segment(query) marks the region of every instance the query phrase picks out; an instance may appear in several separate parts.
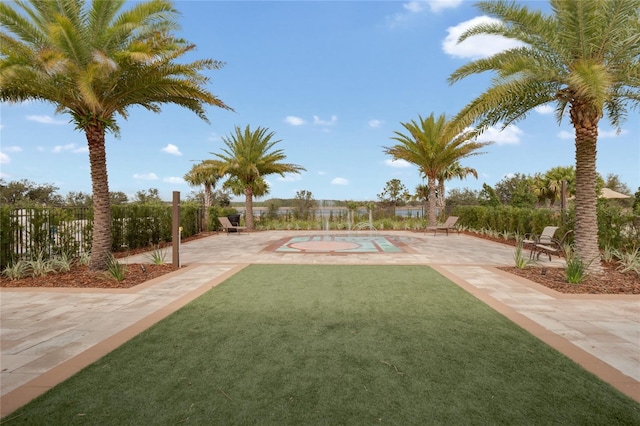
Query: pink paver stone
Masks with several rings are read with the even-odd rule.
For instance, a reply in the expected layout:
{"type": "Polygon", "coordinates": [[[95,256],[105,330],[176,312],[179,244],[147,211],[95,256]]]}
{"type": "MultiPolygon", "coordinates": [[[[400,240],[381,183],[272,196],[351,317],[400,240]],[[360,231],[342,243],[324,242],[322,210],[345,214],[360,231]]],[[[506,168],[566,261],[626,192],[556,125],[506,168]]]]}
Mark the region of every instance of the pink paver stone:
{"type": "Polygon", "coordinates": [[[360,244],[350,242],[330,241],[309,241],[305,242],[291,243],[289,247],[301,250],[319,250],[324,251],[347,250],[354,249],[360,247],[360,244]]]}

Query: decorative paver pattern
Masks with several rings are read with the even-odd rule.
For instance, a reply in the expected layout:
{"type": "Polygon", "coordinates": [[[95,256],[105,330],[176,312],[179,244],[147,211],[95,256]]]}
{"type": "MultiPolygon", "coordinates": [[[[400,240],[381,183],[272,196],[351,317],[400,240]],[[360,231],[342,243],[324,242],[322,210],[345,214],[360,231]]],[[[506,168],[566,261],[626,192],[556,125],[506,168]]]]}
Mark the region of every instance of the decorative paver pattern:
{"type": "MultiPolygon", "coordinates": [[[[397,252],[347,253],[326,252],[295,254],[274,250],[293,237],[308,236],[308,232],[284,231],[266,231],[228,235],[221,234],[182,244],[180,250],[181,270],[131,289],[110,290],[88,289],[0,289],[0,414],[4,416],[79,370],[211,288],[248,264],[315,264],[328,265],[345,264],[430,265],[480,299],[640,402],[640,296],[591,296],[563,295],[531,282],[500,271],[494,267],[513,265],[513,248],[465,235],[426,234],[408,231],[381,231],[377,233],[403,249],[397,252]]],[[[148,263],[148,253],[124,259],[130,263],[148,263]]],[[[551,264],[561,266],[563,262],[554,257],[551,264]]]]}
{"type": "Polygon", "coordinates": [[[275,252],[288,253],[396,253],[404,251],[390,239],[385,236],[351,236],[329,235],[308,235],[306,236],[296,236],[285,240],[279,247],[275,248],[275,252]]]}

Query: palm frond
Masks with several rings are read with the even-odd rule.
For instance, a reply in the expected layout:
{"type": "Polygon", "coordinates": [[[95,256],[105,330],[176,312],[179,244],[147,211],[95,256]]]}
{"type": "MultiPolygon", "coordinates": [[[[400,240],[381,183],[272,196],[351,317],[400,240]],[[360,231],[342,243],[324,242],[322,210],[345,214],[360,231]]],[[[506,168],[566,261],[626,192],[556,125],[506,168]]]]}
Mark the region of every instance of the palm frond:
{"type": "Polygon", "coordinates": [[[52,1],[15,2],[16,8],[0,2],[0,22],[3,27],[0,66],[0,99],[15,101],[38,98],[58,105],[58,110],[72,115],[78,129],[95,118],[109,125],[108,129],[116,131],[115,113],[127,118],[129,109],[134,106],[141,106],[153,112],[159,112],[164,104],[173,103],[190,110],[207,122],[205,104],[230,110],[232,109],[205,88],[210,79],[201,72],[205,69],[220,69],[224,64],[218,61],[204,59],[184,64],[175,61],[192,50],[195,46],[171,34],[179,27],[176,20],[177,12],[169,1],[161,0],[137,3],[125,11],[120,11],[125,1],[95,0],[89,8],[81,0],[58,0],[52,1]]]}

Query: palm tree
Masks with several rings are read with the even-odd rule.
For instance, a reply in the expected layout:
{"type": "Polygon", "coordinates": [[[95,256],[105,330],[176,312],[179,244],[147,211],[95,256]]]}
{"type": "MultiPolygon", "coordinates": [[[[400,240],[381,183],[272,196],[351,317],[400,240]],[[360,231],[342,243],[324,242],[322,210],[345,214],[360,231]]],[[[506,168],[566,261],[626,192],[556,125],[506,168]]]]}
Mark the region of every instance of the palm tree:
{"type": "Polygon", "coordinates": [[[428,207],[428,214],[429,226],[436,225],[436,181],[440,173],[456,161],[463,158],[480,154],[477,150],[489,144],[489,142],[479,142],[472,140],[477,134],[475,130],[468,130],[460,132],[447,120],[444,114],[436,118],[433,113],[425,119],[420,116],[418,122],[414,120],[407,123],[401,123],[408,133],[407,135],[397,131],[392,139],[400,143],[390,147],[384,147],[384,152],[396,159],[402,159],[417,166],[422,174],[427,177],[427,184],[429,188],[428,207]]]}
{"type": "Polygon", "coordinates": [[[209,208],[212,204],[212,194],[218,181],[221,177],[219,167],[206,161],[203,161],[194,165],[190,171],[184,176],[185,181],[192,186],[204,186],[204,208],[205,206],[204,219],[208,229],[209,224],[209,208]]]}
{"type": "Polygon", "coordinates": [[[272,174],[278,174],[283,176],[287,173],[299,173],[307,169],[297,165],[280,162],[287,157],[281,149],[273,149],[280,140],[272,140],[275,132],[268,132],[268,129],[259,127],[252,132],[248,124],[244,130],[237,126],[231,136],[221,138],[227,147],[222,149],[223,153],[214,153],[220,160],[220,169],[222,174],[231,176],[226,185],[233,190],[235,194],[244,193],[246,202],[246,210],[245,217],[247,230],[254,230],[253,209],[253,196],[265,195],[268,191],[268,186],[264,176],[272,174]]]}
{"type": "Polygon", "coordinates": [[[552,207],[558,199],[561,199],[562,195],[562,182],[565,181],[567,186],[566,189],[570,192],[574,185],[575,179],[575,170],[573,166],[566,167],[558,166],[550,169],[544,174],[545,191],[552,207]]]}
{"type": "Polygon", "coordinates": [[[159,112],[162,104],[171,103],[185,107],[207,122],[204,104],[231,109],[204,88],[209,79],[199,72],[205,69],[219,69],[222,63],[208,59],[179,64],[174,61],[196,47],[170,33],[177,28],[176,18],[178,13],[168,0],[133,3],[128,11],[121,11],[125,0],[95,1],[88,5],[82,0],[32,1],[28,2],[0,2],[0,101],[16,102],[32,100],[49,102],[56,106],[56,112],[69,114],[77,129],[85,133],[88,144],[93,196],[94,218],[90,266],[92,270],[104,270],[111,250],[111,213],[106,162],[105,133],[112,132],[118,137],[117,115],[126,120],[131,106],[141,106],[153,112],[159,112]]]}
{"type": "Polygon", "coordinates": [[[478,174],[476,169],[469,167],[463,167],[457,160],[439,173],[437,177],[439,198],[438,196],[439,204],[438,208],[442,211],[444,211],[446,207],[445,188],[445,181],[455,178],[464,179],[470,175],[474,176],[477,180],[478,174]]]}
{"type": "Polygon", "coordinates": [[[547,184],[544,177],[541,173],[537,173],[533,176],[530,189],[533,193],[537,199],[537,205],[545,205],[547,198],[547,184]]]}
{"type": "Polygon", "coordinates": [[[559,122],[567,110],[575,132],[576,184],[575,250],[576,258],[592,265],[592,272],[600,271],[599,257],[597,224],[596,153],[599,120],[606,114],[611,123],[618,128],[626,115],[629,103],[637,105],[640,99],[640,0],[551,0],[552,15],[546,15],[515,3],[502,1],[487,1],[477,4],[481,11],[499,19],[499,23],[476,25],[461,36],[460,41],[476,35],[485,34],[499,35],[522,42],[522,46],[503,51],[488,58],[473,61],[459,68],[448,78],[451,84],[471,75],[492,70],[496,75],[488,89],[468,104],[454,120],[467,124],[474,122],[482,129],[500,123],[505,126],[524,118],[535,107],[551,103],[556,105],[556,116],[559,122]]]}
{"type": "Polygon", "coordinates": [[[426,205],[428,201],[429,195],[429,189],[428,185],[422,184],[418,184],[415,189],[414,200],[418,201],[421,203],[422,211],[422,215],[424,218],[424,213],[426,205]]]}

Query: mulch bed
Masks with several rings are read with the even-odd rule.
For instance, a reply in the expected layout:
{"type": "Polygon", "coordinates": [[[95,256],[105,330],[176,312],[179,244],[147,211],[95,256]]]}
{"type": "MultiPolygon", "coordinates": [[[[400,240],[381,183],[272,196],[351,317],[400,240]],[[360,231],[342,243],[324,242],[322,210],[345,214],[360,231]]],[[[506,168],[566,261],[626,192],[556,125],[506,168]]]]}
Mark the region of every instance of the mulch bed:
{"type": "Polygon", "coordinates": [[[98,272],[90,271],[87,266],[83,266],[79,265],[73,266],[69,272],[52,273],[39,277],[27,277],[17,280],[10,280],[4,277],[0,278],[0,287],[31,287],[46,288],[106,288],[110,289],[119,288],[130,288],[179,269],[170,264],[157,265],[153,264],[136,264],[126,264],[125,278],[120,282],[106,272],[98,272]]]}
{"type": "MultiPolygon", "coordinates": [[[[29,277],[18,280],[10,280],[5,277],[0,277],[0,287],[61,287],[84,288],[130,288],[178,269],[170,264],[157,265],[136,263],[127,265],[124,281],[118,281],[105,272],[90,272],[86,266],[74,266],[70,272],[53,274],[38,278],[29,277]]],[[[522,269],[514,267],[503,267],[499,269],[527,279],[562,293],[579,294],[640,294],[640,277],[632,272],[623,274],[616,269],[616,264],[603,263],[604,274],[587,276],[581,284],[573,284],[567,283],[564,270],[559,268],[546,268],[545,275],[541,274],[541,268],[533,266],[522,269]]],[[[487,239],[504,244],[515,246],[515,242],[473,234],[468,234],[475,237],[487,239]]],[[[117,258],[150,250],[146,248],[138,250],[115,254],[117,258]]],[[[208,236],[214,233],[205,233],[182,240],[185,242],[208,236]]],[[[170,243],[160,247],[169,247],[170,243]]]]}
{"type": "MultiPolygon", "coordinates": [[[[620,265],[613,263],[601,262],[601,266],[604,271],[602,275],[587,275],[583,281],[579,284],[572,284],[567,282],[564,269],[560,268],[545,268],[545,275],[542,274],[542,268],[538,266],[529,266],[524,269],[519,269],[514,266],[510,267],[503,267],[497,268],[545,286],[558,292],[570,294],[640,294],[640,276],[633,272],[622,273],[616,268],[620,265]]],[[[512,240],[507,240],[466,232],[462,232],[468,235],[493,241],[515,247],[516,243],[512,240]]]]}
{"type": "Polygon", "coordinates": [[[527,279],[562,293],[575,294],[640,294],[640,277],[633,273],[629,273],[623,274],[615,270],[616,265],[612,264],[607,264],[603,262],[602,266],[605,272],[602,276],[588,276],[579,284],[572,284],[567,282],[564,269],[560,268],[545,268],[545,275],[542,275],[542,268],[530,266],[525,269],[519,269],[515,267],[503,267],[497,268],[502,270],[527,279]]]}

